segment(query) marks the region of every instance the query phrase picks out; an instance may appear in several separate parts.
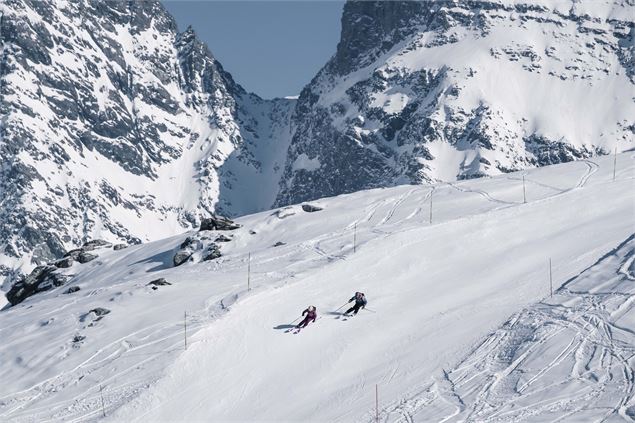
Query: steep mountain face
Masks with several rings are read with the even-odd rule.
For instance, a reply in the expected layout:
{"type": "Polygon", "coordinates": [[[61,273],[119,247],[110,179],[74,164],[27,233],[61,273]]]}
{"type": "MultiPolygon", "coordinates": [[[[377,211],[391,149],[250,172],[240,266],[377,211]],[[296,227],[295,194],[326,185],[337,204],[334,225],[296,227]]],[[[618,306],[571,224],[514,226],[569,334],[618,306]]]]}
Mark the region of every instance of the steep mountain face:
{"type": "Polygon", "coordinates": [[[635,4],[632,0],[598,1],[520,1],[500,0],[494,1],[389,2],[347,1],[342,18],[342,37],[335,55],[301,94],[293,119],[295,130],[277,200],[278,206],[314,198],[393,184],[471,178],[582,158],[632,147],[635,130],[635,26],[633,19],[635,4]]]}
{"type": "Polygon", "coordinates": [[[7,276],[21,266],[28,268],[60,256],[66,250],[94,237],[124,240],[133,243],[168,236],[197,224],[201,216],[217,210],[229,214],[242,214],[268,207],[275,199],[289,132],[289,114],[294,102],[287,100],[264,101],[236,84],[190,28],[180,34],[173,19],[158,1],[91,1],[73,2],[10,0],[0,4],[0,90],[0,156],[0,272],[7,276]],[[254,190],[254,179],[261,184],[254,196],[245,191],[254,190]]]}

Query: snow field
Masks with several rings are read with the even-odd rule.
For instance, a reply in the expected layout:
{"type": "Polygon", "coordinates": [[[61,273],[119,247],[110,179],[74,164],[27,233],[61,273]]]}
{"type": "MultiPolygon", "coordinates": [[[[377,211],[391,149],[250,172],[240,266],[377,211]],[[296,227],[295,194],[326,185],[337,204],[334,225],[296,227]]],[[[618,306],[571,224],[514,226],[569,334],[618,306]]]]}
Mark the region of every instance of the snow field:
{"type": "Polygon", "coordinates": [[[88,421],[101,416],[99,388],[102,384],[107,419],[128,421],[205,420],[370,421],[374,415],[374,384],[379,384],[382,419],[402,419],[404,415],[391,413],[397,403],[433,398],[426,390],[449,369],[453,369],[490,333],[513,314],[549,294],[547,259],[553,259],[555,288],[584,270],[634,232],[633,153],[619,154],[616,182],[612,182],[612,156],[526,171],[527,204],[522,204],[522,173],[436,186],[406,186],[368,191],[315,201],[325,210],[307,214],[298,206],[243,217],[232,241],[221,246],[223,257],[213,262],[171,268],[171,256],[186,234],[116,252],[99,251],[99,260],[69,269],[81,291],[70,295],[61,294],[66,287],[43,293],[0,313],[0,332],[5,341],[0,347],[0,378],[5,381],[0,388],[0,419],[14,421],[88,421]],[[357,290],[365,291],[372,309],[345,321],[332,313],[357,290]],[[317,306],[320,319],[297,335],[284,331],[309,303],[317,306]],[[112,311],[97,322],[81,319],[87,311],[100,305],[112,311]],[[161,276],[174,284],[153,291],[144,284],[161,276]],[[188,311],[189,346],[183,350],[183,311],[188,311]],[[252,291],[246,292],[246,259],[251,251],[252,291]],[[75,334],[87,336],[78,346],[71,342],[75,334]],[[357,225],[357,246],[353,255],[353,227],[357,225]],[[433,223],[429,223],[430,195],[433,202],[433,223]],[[271,247],[279,240],[287,245],[271,247]]]}

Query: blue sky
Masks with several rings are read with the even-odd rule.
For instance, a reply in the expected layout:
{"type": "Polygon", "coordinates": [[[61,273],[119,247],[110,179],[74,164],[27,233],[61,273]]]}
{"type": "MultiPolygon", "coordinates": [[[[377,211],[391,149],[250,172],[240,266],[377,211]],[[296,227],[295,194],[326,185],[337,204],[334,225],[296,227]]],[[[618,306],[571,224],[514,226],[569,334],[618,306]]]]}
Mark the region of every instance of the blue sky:
{"type": "Polygon", "coordinates": [[[327,0],[315,1],[307,0],[285,1],[254,0],[212,1],[167,0],[163,3],[174,16],[181,31],[191,25],[202,40],[206,42],[212,53],[244,88],[265,98],[280,97],[299,94],[300,91],[335,52],[340,33],[340,21],[344,0],[327,0]]]}

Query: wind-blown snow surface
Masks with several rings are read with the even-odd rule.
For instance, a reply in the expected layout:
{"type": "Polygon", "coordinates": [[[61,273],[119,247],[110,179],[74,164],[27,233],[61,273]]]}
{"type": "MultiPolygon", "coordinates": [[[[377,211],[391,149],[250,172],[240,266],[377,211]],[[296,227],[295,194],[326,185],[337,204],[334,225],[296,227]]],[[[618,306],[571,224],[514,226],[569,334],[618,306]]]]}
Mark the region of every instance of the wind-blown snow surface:
{"type": "Polygon", "coordinates": [[[635,417],[635,380],[634,373],[635,333],[633,329],[633,301],[635,297],[635,235],[631,235],[623,244],[600,259],[598,263],[564,285],[556,295],[515,315],[501,328],[491,335],[470,355],[422,393],[418,393],[388,409],[388,416],[396,415],[411,419],[424,416],[426,420],[465,421],[470,420],[501,422],[528,420],[553,421],[563,417],[571,421],[632,421],[635,417]]]}
{"type": "MultiPolygon", "coordinates": [[[[575,162],[491,178],[431,186],[406,186],[355,193],[315,202],[325,210],[307,214],[298,206],[240,218],[243,227],[222,247],[223,257],[213,262],[171,268],[171,259],[185,235],[117,251],[101,250],[99,259],[67,269],[76,278],[66,286],[37,295],[0,313],[0,421],[85,421],[101,417],[100,384],[108,418],[119,420],[285,420],[370,421],[374,415],[374,384],[379,384],[382,419],[431,421],[457,413],[447,382],[458,382],[455,394],[468,398],[459,407],[467,418],[472,402],[479,411],[484,401],[505,412],[515,398],[512,384],[493,402],[488,396],[498,392],[485,389],[492,377],[511,378],[493,359],[476,362],[478,357],[496,357],[497,341],[512,358],[515,350],[498,340],[511,323],[493,332],[513,314],[530,305],[517,319],[542,325],[537,337],[520,337],[518,355],[550,361],[539,338],[555,330],[548,313],[531,320],[530,312],[546,307],[571,323],[559,336],[586,337],[591,348],[595,335],[562,306],[580,305],[574,314],[595,303],[591,322],[618,320],[620,327],[635,331],[635,323],[628,319],[632,302],[615,293],[619,313],[604,312],[592,295],[615,286],[628,296],[633,294],[611,274],[619,268],[631,276],[632,254],[621,250],[599,267],[568,283],[550,302],[530,307],[549,293],[547,258],[552,258],[555,289],[585,270],[635,232],[634,173],[634,153],[618,154],[616,179],[613,183],[613,158],[575,162]],[[332,313],[358,289],[369,297],[368,311],[345,321],[332,313]],[[317,306],[320,319],[297,335],[284,331],[309,303],[317,306]],[[173,284],[153,291],[145,284],[161,276],[173,284]],[[97,322],[87,311],[100,306],[112,311],[97,322]],[[183,311],[188,311],[188,349],[183,348],[183,311]],[[251,255],[251,292],[246,292],[248,251],[251,255]],[[522,175],[527,182],[527,204],[523,204],[522,175]],[[82,287],[77,293],[63,294],[68,286],[82,287]],[[429,221],[430,196],[433,200],[432,225],[429,221]],[[358,244],[353,252],[354,225],[358,244]],[[496,342],[482,342],[490,333],[496,342]],[[474,389],[484,389],[484,395],[474,395],[474,389]],[[74,336],[87,337],[73,344],[74,336]]],[[[584,385],[617,392],[623,377],[609,378],[591,363],[588,371],[578,367],[579,377],[562,378],[562,392],[584,385]]],[[[624,414],[631,397],[605,396],[600,404],[589,401],[589,413],[600,417],[615,409],[624,414]]],[[[608,354],[628,356],[618,338],[597,334],[608,354]]],[[[517,384],[531,394],[549,379],[533,372],[517,384]]],[[[613,363],[631,375],[632,362],[613,363]]],[[[555,413],[562,416],[569,410],[563,402],[555,413]]],[[[526,401],[540,401],[540,396],[526,396],[526,401]]]]}

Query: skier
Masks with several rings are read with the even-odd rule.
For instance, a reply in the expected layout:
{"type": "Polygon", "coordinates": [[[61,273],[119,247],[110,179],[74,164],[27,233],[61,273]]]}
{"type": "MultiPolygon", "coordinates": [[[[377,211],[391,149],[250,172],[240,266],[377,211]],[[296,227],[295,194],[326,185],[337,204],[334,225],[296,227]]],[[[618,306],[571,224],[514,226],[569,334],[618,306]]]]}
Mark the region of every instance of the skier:
{"type": "Polygon", "coordinates": [[[308,323],[312,321],[315,322],[315,321],[317,317],[317,311],[315,306],[310,306],[301,313],[303,317],[306,313],[306,317],[295,327],[298,329],[305,328],[308,324],[308,323]]]}
{"type": "Polygon", "coordinates": [[[347,302],[349,303],[355,300],[355,302],[354,306],[347,310],[343,315],[347,316],[352,312],[353,312],[355,316],[358,312],[360,308],[365,308],[367,301],[364,293],[360,292],[356,292],[354,296],[347,302]]]}

